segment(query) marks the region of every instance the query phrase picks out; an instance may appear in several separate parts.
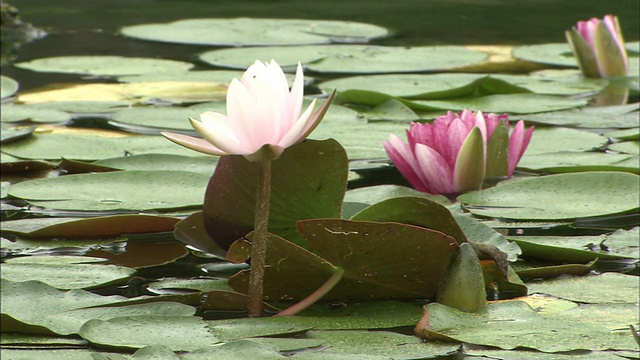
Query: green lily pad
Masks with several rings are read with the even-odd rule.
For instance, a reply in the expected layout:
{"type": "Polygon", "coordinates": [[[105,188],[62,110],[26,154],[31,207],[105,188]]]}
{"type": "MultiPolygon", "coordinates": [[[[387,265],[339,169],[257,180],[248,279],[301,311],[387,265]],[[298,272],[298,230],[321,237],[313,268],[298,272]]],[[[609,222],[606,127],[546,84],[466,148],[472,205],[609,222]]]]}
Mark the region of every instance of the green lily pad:
{"type": "Polygon", "coordinates": [[[415,110],[453,110],[460,111],[466,109],[481,109],[485,112],[523,114],[536,113],[569,109],[586,105],[587,101],[583,99],[576,99],[559,96],[530,93],[522,94],[499,94],[448,100],[411,101],[406,104],[415,110]]]}
{"type": "Polygon", "coordinates": [[[367,105],[377,105],[390,97],[397,97],[409,99],[434,99],[466,95],[471,93],[475,88],[475,84],[487,76],[482,74],[446,73],[448,74],[392,74],[357,76],[342,78],[323,82],[318,85],[326,91],[339,90],[337,99],[347,103],[355,103],[367,105]]]}
{"type": "Polygon", "coordinates": [[[120,101],[53,101],[49,102],[42,102],[32,105],[25,105],[31,107],[43,108],[56,110],[74,114],[90,114],[94,116],[98,116],[104,114],[110,114],[122,108],[130,105],[130,102],[120,101]]]}
{"type": "Polygon", "coordinates": [[[638,103],[624,105],[610,106],[586,107],[562,111],[523,115],[524,119],[536,123],[552,125],[591,128],[634,128],[638,127],[638,110],[640,106],[638,103]]]}
{"type": "Polygon", "coordinates": [[[527,162],[526,157],[538,154],[564,152],[569,151],[576,152],[596,150],[605,146],[608,142],[608,138],[595,133],[586,131],[567,128],[553,128],[544,127],[542,128],[536,128],[529,144],[523,156],[521,161],[527,162]]]}
{"type": "Polygon", "coordinates": [[[111,251],[99,249],[92,249],[86,252],[86,256],[100,257],[109,260],[109,264],[114,264],[134,269],[154,267],[175,262],[176,260],[184,257],[190,253],[183,243],[172,241],[148,243],[137,243],[128,241],[124,252],[119,251],[115,253],[111,251]]]}
{"type": "Polygon", "coordinates": [[[301,333],[311,328],[311,326],[305,325],[296,325],[288,323],[266,322],[261,319],[255,318],[246,318],[244,319],[214,320],[206,322],[207,326],[216,337],[224,341],[231,340],[235,340],[244,338],[270,336],[301,333]]]}
{"type": "Polygon", "coordinates": [[[72,116],[68,113],[60,110],[51,109],[37,105],[27,105],[3,104],[0,116],[2,122],[15,122],[27,120],[39,123],[62,123],[70,120],[72,116]]]}
{"type": "Polygon", "coordinates": [[[105,346],[122,349],[135,349],[154,344],[162,344],[174,351],[191,351],[220,342],[210,331],[206,325],[205,321],[200,318],[191,316],[171,316],[139,315],[114,318],[109,320],[92,319],[84,323],[79,331],[79,335],[94,345],[105,346]]]}
{"type": "Polygon", "coordinates": [[[36,128],[36,126],[16,127],[10,127],[3,123],[1,125],[0,139],[0,143],[5,144],[12,141],[16,141],[32,135],[36,128]]]}
{"type": "MultiPolygon", "coordinates": [[[[111,117],[109,123],[126,131],[128,128],[137,129],[149,128],[156,131],[163,130],[182,130],[193,131],[193,127],[190,125],[189,118],[198,119],[201,111],[196,111],[192,108],[157,106],[150,106],[148,107],[131,107],[120,110],[111,117]]],[[[224,113],[226,113],[226,103],[222,101],[216,104],[219,105],[208,110],[224,113]]]]}
{"type": "Polygon", "coordinates": [[[150,154],[132,155],[100,160],[93,162],[92,165],[104,166],[128,171],[135,170],[142,170],[187,171],[201,173],[211,176],[214,170],[219,158],[211,156],[191,156],[149,153],[150,154]]]}
{"type": "Polygon", "coordinates": [[[629,325],[638,322],[637,304],[602,304],[584,305],[550,316],[539,316],[527,303],[520,301],[506,301],[488,305],[476,313],[467,313],[436,303],[425,305],[426,324],[417,330],[421,336],[431,340],[443,340],[463,342],[476,345],[496,347],[509,350],[519,347],[524,347],[546,352],[558,352],[578,350],[637,350],[637,344],[627,329],[629,325]]]}
{"type": "Polygon", "coordinates": [[[12,281],[21,281],[38,280],[50,285],[59,289],[70,289],[93,288],[110,284],[122,282],[134,274],[136,270],[113,265],[97,264],[104,259],[76,256],[30,256],[10,259],[3,264],[3,278],[12,281]]]}
{"type": "Polygon", "coordinates": [[[456,68],[475,63],[485,60],[488,55],[458,46],[389,47],[366,45],[321,45],[323,46],[269,47],[235,48],[208,51],[200,55],[200,59],[212,65],[240,69],[244,69],[248,64],[246,59],[275,59],[282,67],[294,67],[299,61],[312,72],[325,73],[343,73],[362,74],[416,72],[431,71],[456,68]]]}
{"type": "Polygon", "coordinates": [[[640,300],[640,285],[637,276],[614,273],[606,273],[596,276],[586,276],[557,279],[541,282],[533,282],[528,285],[531,293],[542,293],[573,301],[584,303],[605,303],[609,304],[618,303],[638,304],[640,300]]]}
{"type": "Polygon", "coordinates": [[[640,127],[636,127],[628,129],[610,131],[603,134],[609,137],[617,139],[621,141],[628,140],[640,140],[640,127]]]}
{"type": "Polygon", "coordinates": [[[442,357],[456,353],[459,347],[457,344],[450,344],[438,342],[431,342],[425,343],[416,337],[392,332],[382,331],[349,331],[345,330],[323,331],[315,331],[310,331],[305,334],[305,338],[324,340],[329,347],[321,352],[331,354],[334,356],[342,355],[365,356],[373,356],[378,355],[394,359],[421,359],[442,357]]]}
{"type": "MultiPolygon", "coordinates": [[[[1,282],[0,290],[3,303],[2,310],[2,332],[16,332],[36,334],[56,334],[46,326],[53,325],[46,320],[48,316],[73,310],[113,303],[127,299],[121,296],[101,296],[83,290],[75,289],[67,291],[59,290],[39,281],[14,282],[3,278],[1,282]]],[[[63,324],[58,324],[58,329],[63,324]]]]}
{"type": "Polygon", "coordinates": [[[100,76],[131,75],[138,74],[183,71],[188,71],[194,64],[179,61],[162,59],[112,56],[102,56],[94,55],[92,56],[65,56],[35,59],[27,62],[21,62],[13,65],[19,68],[40,72],[50,72],[73,73],[100,76]]]}
{"type": "Polygon", "coordinates": [[[206,292],[218,290],[228,291],[232,289],[226,284],[226,279],[210,278],[193,278],[189,279],[173,278],[162,278],[157,281],[153,282],[148,285],[148,288],[152,290],[164,290],[168,289],[191,290],[202,292],[206,292]]]}
{"type": "Polygon", "coordinates": [[[177,171],[119,171],[115,172],[82,174],[26,181],[13,185],[10,190],[10,195],[27,200],[31,204],[51,209],[89,211],[125,210],[134,210],[138,211],[186,208],[199,206],[203,202],[205,186],[210,176],[193,172],[177,171]],[[176,191],[176,184],[179,184],[179,191],[176,191]]]}
{"type": "Polygon", "coordinates": [[[640,154],[640,141],[624,141],[626,142],[621,142],[612,144],[608,146],[608,149],[622,153],[638,155],[640,154]]]}
{"type": "Polygon", "coordinates": [[[1,227],[3,233],[9,233],[29,238],[54,238],[59,239],[82,238],[93,238],[116,237],[124,234],[151,233],[172,231],[179,218],[162,216],[138,214],[106,216],[83,219],[73,218],[45,218],[25,219],[2,222],[1,227]]]}
{"type": "Polygon", "coordinates": [[[579,95],[597,92],[605,88],[608,83],[606,80],[598,79],[592,79],[578,76],[553,77],[549,76],[543,77],[527,75],[518,75],[492,74],[489,78],[503,81],[513,86],[523,88],[534,93],[552,95],[579,95]]]}
{"type": "Polygon", "coordinates": [[[598,259],[602,260],[617,259],[633,259],[640,255],[637,244],[632,236],[637,235],[637,231],[628,237],[626,242],[613,240],[608,242],[608,237],[600,236],[511,236],[507,237],[517,243],[523,251],[523,256],[529,259],[534,258],[551,262],[572,263],[584,263],[598,259]]]}
{"type": "Polygon", "coordinates": [[[382,145],[383,141],[386,141],[390,133],[403,134],[407,128],[407,123],[395,122],[382,122],[370,123],[360,117],[360,115],[355,111],[342,106],[332,105],[329,109],[325,117],[315,130],[310,134],[310,138],[320,140],[332,138],[338,141],[344,148],[350,160],[359,159],[386,158],[387,155],[382,145]]]}
{"type": "Polygon", "coordinates": [[[249,18],[235,18],[233,19],[188,19],[167,23],[137,25],[124,27],[120,30],[123,35],[139,39],[183,44],[229,46],[278,45],[322,44],[341,42],[349,43],[358,42],[367,42],[368,40],[388,36],[388,31],[381,27],[365,23],[325,20],[249,18]]]}
{"type": "MultiPolygon", "coordinates": [[[[347,179],[347,159],[343,148],[334,140],[306,140],[287,149],[282,156],[272,163],[270,218],[269,231],[296,243],[302,243],[295,227],[296,221],[310,218],[339,217],[347,179]],[[314,167],[306,166],[313,161],[314,167]]],[[[222,248],[227,248],[234,242],[254,229],[255,201],[257,181],[257,165],[240,156],[224,156],[219,161],[214,174],[209,183],[203,207],[203,215],[205,227],[213,240],[222,248]]]]}
{"type": "Polygon", "coordinates": [[[620,172],[606,172],[586,172],[562,174],[528,178],[511,179],[500,183],[495,187],[461,195],[457,198],[473,215],[520,220],[558,220],[600,216],[621,213],[638,209],[638,199],[640,195],[638,187],[638,175],[620,172]]]}
{"type": "Polygon", "coordinates": [[[3,75],[1,76],[0,77],[0,98],[3,99],[7,98],[13,95],[18,91],[19,87],[19,83],[13,79],[9,77],[3,75]]]}
{"type": "Polygon", "coordinates": [[[622,171],[638,173],[639,163],[639,157],[625,154],[615,154],[600,152],[567,152],[555,152],[539,154],[535,154],[524,156],[518,164],[518,168],[525,170],[548,173],[560,173],[590,171],[622,171]]]}
{"type": "Polygon", "coordinates": [[[174,144],[160,136],[140,136],[112,137],[72,134],[57,134],[35,134],[25,139],[7,144],[3,144],[2,151],[10,155],[23,159],[59,160],[62,158],[78,160],[97,160],[132,155],[155,153],[194,156],[192,151],[174,144]]]}
{"type": "Polygon", "coordinates": [[[174,231],[174,237],[180,241],[199,250],[207,252],[221,259],[226,259],[226,251],[220,247],[217,243],[213,241],[205,229],[202,211],[198,211],[191,214],[176,225],[174,231]]]}

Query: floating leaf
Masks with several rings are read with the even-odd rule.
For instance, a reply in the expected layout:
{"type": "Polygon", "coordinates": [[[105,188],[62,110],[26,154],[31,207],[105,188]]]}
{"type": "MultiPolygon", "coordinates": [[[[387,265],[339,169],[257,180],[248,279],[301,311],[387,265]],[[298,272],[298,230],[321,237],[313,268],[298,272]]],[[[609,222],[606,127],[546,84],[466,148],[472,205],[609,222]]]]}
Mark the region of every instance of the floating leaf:
{"type": "Polygon", "coordinates": [[[189,252],[183,243],[175,242],[163,242],[147,244],[143,243],[141,244],[129,241],[126,246],[126,251],[115,253],[109,251],[98,249],[89,250],[85,255],[104,258],[109,260],[109,263],[136,269],[157,266],[171,263],[189,254],[189,252]]]}
{"type": "MultiPolygon", "coordinates": [[[[120,110],[113,115],[109,123],[124,130],[130,127],[134,129],[142,128],[140,129],[148,128],[152,130],[179,130],[194,131],[189,121],[189,118],[199,119],[199,116],[202,111],[197,111],[189,107],[144,106],[146,107],[131,107],[120,110]]],[[[226,102],[220,101],[208,110],[222,113],[226,113],[226,102]]]]}
{"type": "Polygon", "coordinates": [[[208,234],[204,226],[202,211],[198,211],[190,215],[176,224],[174,231],[174,237],[184,243],[202,251],[212,254],[221,259],[226,259],[226,251],[221,248],[211,238],[208,234]]]}
{"type": "Polygon", "coordinates": [[[539,154],[528,155],[524,156],[518,164],[518,169],[549,173],[562,173],[588,171],[623,171],[637,173],[640,161],[637,156],[622,154],[615,154],[600,152],[554,152],[539,154]]]}
{"type": "Polygon", "coordinates": [[[360,295],[362,299],[382,296],[391,298],[395,292],[418,298],[428,298],[436,294],[438,285],[451,258],[457,249],[456,240],[452,237],[437,231],[405,224],[335,219],[300,220],[297,227],[312,250],[323,258],[345,270],[344,278],[353,280],[350,286],[354,288],[365,286],[360,295]],[[364,290],[368,287],[379,287],[387,290],[387,297],[379,290],[377,296],[364,290]],[[402,246],[389,245],[402,238],[402,246]],[[383,248],[387,249],[383,252],[379,252],[383,248]]]}
{"type": "Polygon", "coordinates": [[[7,98],[13,95],[18,91],[19,87],[19,83],[13,79],[9,77],[3,75],[1,76],[0,77],[0,98],[3,99],[7,98]]]}
{"type": "MultiPolygon", "coordinates": [[[[626,142],[615,143],[608,146],[609,149],[615,151],[622,153],[638,155],[640,154],[640,141],[624,141],[626,142]]],[[[636,165],[638,163],[636,160],[636,165]]],[[[634,158],[637,160],[637,157],[634,158]]]]}
{"type": "Polygon", "coordinates": [[[415,329],[419,335],[430,340],[443,340],[463,342],[471,344],[509,349],[520,347],[530,348],[545,352],[557,352],[579,350],[636,350],[637,345],[627,329],[628,325],[638,321],[637,304],[609,304],[585,305],[568,310],[552,316],[539,316],[527,303],[520,301],[506,301],[491,304],[475,313],[467,313],[436,303],[425,305],[426,326],[415,329]],[[625,329],[625,334],[621,333],[619,329],[625,329]]]}
{"type": "Polygon", "coordinates": [[[176,145],[159,136],[121,136],[117,137],[86,135],[82,133],[60,133],[51,134],[36,134],[20,141],[2,145],[2,151],[10,155],[24,159],[34,159],[59,160],[63,158],[77,160],[93,160],[106,159],[131,155],[136,155],[154,153],[193,156],[195,152],[176,145]]]}
{"type": "Polygon", "coordinates": [[[560,96],[527,93],[523,94],[499,94],[448,100],[412,101],[406,104],[413,109],[420,110],[453,110],[460,111],[466,109],[482,109],[483,112],[520,114],[529,113],[536,113],[574,108],[586,105],[588,101],[581,99],[574,99],[560,96]]]}
{"type": "Polygon", "coordinates": [[[186,19],[169,23],[147,24],[122,27],[120,31],[126,36],[146,40],[186,44],[226,46],[278,45],[323,44],[337,42],[367,42],[368,40],[388,36],[388,31],[381,27],[371,24],[352,22],[325,20],[252,18],[236,18],[232,19],[186,19]],[[217,29],[213,33],[210,29],[217,29]]]}
{"type": "Polygon", "coordinates": [[[224,98],[226,93],[226,85],[201,82],[165,81],[167,82],[144,82],[124,84],[104,84],[100,83],[86,84],[63,84],[53,85],[23,93],[19,97],[19,101],[30,104],[37,103],[63,101],[85,102],[92,101],[105,101],[135,103],[160,100],[176,103],[201,102],[224,98]]]}
{"type": "Polygon", "coordinates": [[[609,304],[620,303],[637,304],[640,300],[640,286],[637,276],[614,273],[605,273],[597,276],[588,276],[564,278],[541,282],[534,282],[529,284],[529,290],[533,293],[542,293],[573,301],[585,303],[605,303],[609,304]]]}
{"type": "Polygon", "coordinates": [[[179,61],[151,58],[125,57],[117,56],[103,56],[93,55],[91,56],[64,56],[36,59],[26,62],[21,62],[13,65],[19,68],[40,72],[51,72],[72,73],[101,76],[128,75],[151,73],[173,72],[178,71],[186,71],[191,68],[194,64],[179,61]]]}
{"type": "Polygon", "coordinates": [[[16,122],[28,120],[39,123],[62,123],[70,120],[71,116],[69,113],[62,111],[35,105],[2,104],[1,122],[16,122]]]}
{"type": "Polygon", "coordinates": [[[226,284],[226,279],[218,278],[191,278],[187,279],[179,278],[162,278],[149,284],[148,288],[155,291],[170,290],[191,290],[200,292],[219,291],[223,290],[228,291],[232,289],[226,284]]]}
{"type": "MultiPolygon", "coordinates": [[[[287,149],[282,156],[272,163],[271,197],[269,231],[299,244],[301,239],[295,228],[296,220],[340,216],[343,194],[346,189],[347,159],[343,148],[334,140],[307,140],[287,149]],[[311,168],[307,165],[311,163],[315,164],[311,168]]],[[[204,224],[211,238],[222,248],[227,248],[235,241],[253,230],[257,180],[257,165],[240,156],[226,156],[221,158],[209,183],[203,208],[204,224]]]]}
{"type": "Polygon", "coordinates": [[[24,199],[33,204],[50,209],[90,211],[125,210],[151,210],[174,209],[199,206],[203,202],[205,186],[210,176],[197,173],[181,171],[119,171],[115,172],[82,174],[33,180],[18,183],[11,187],[10,195],[24,199]],[[176,184],[179,184],[180,191],[176,191],[176,184]]]}
{"type": "Polygon", "coordinates": [[[388,47],[368,45],[323,45],[318,46],[231,48],[206,52],[200,55],[201,60],[213,65],[239,69],[243,69],[248,66],[247,59],[275,59],[282,67],[294,67],[299,61],[311,71],[322,73],[349,73],[358,74],[412,72],[433,71],[460,67],[482,61],[486,58],[485,54],[457,46],[388,47]]]}
{"type": "Polygon", "coordinates": [[[10,259],[3,264],[3,278],[12,281],[21,281],[38,280],[50,285],[59,289],[69,289],[92,288],[122,282],[134,274],[135,270],[113,265],[96,264],[104,259],[76,256],[31,256],[10,259]]]}
{"type": "Polygon", "coordinates": [[[54,238],[59,239],[82,238],[95,238],[116,237],[125,234],[134,234],[172,231],[179,218],[163,216],[138,214],[106,216],[83,219],[73,218],[42,218],[2,221],[2,232],[14,234],[29,238],[54,238]]]}
{"type": "Polygon", "coordinates": [[[162,344],[174,351],[191,351],[220,342],[208,329],[205,322],[201,318],[190,316],[169,316],[140,315],[115,318],[108,320],[93,319],[88,321],[80,328],[79,333],[83,338],[96,345],[122,349],[136,349],[152,344],[162,344]]]}
{"type": "Polygon", "coordinates": [[[38,281],[15,282],[2,278],[0,287],[2,302],[2,332],[17,332],[37,334],[56,334],[47,327],[51,325],[60,330],[60,325],[52,324],[47,320],[48,316],[77,309],[108,304],[126,300],[126,298],[119,296],[101,296],[82,290],[77,289],[66,291],[61,291],[42,282],[38,281]]]}
{"type": "Polygon", "coordinates": [[[219,158],[212,156],[189,156],[169,154],[165,154],[149,153],[150,154],[132,155],[100,160],[93,162],[93,165],[110,167],[122,170],[154,170],[175,171],[177,170],[195,172],[205,174],[211,176],[219,158]]]}
{"type": "Polygon", "coordinates": [[[500,183],[495,187],[461,195],[457,198],[473,215],[520,220],[554,220],[571,219],[615,214],[638,209],[639,192],[637,175],[620,172],[606,172],[602,171],[560,174],[539,177],[512,179],[500,183]]]}
{"type": "Polygon", "coordinates": [[[630,128],[630,129],[610,131],[605,133],[606,136],[617,139],[622,141],[625,140],[640,140],[640,127],[636,127],[634,128],[630,128]]]}
{"type": "Polygon", "coordinates": [[[305,338],[324,340],[328,348],[319,352],[340,360],[342,356],[351,355],[355,358],[368,359],[367,356],[384,356],[384,358],[401,359],[422,359],[443,357],[457,352],[459,346],[455,344],[449,344],[438,342],[431,342],[425,343],[416,337],[387,331],[348,331],[344,330],[324,331],[313,330],[306,333],[305,338]]]}
{"type": "Polygon", "coordinates": [[[515,241],[523,251],[523,255],[527,258],[534,258],[543,260],[549,262],[572,263],[585,263],[596,259],[605,260],[609,260],[635,258],[633,249],[635,246],[635,253],[638,253],[637,239],[632,238],[636,233],[631,232],[625,241],[612,240],[610,242],[608,237],[600,236],[509,236],[509,239],[515,241]]]}
{"type": "Polygon", "coordinates": [[[585,107],[580,108],[554,112],[522,115],[526,120],[536,123],[553,125],[590,128],[634,128],[638,127],[638,110],[640,107],[640,103],[634,103],[625,105],[611,106],[585,107]]]}
{"type": "Polygon", "coordinates": [[[570,151],[593,151],[606,145],[609,140],[605,137],[592,132],[567,128],[535,128],[535,134],[532,138],[522,159],[526,163],[526,157],[537,154],[552,153],[570,151]]]}
{"type": "Polygon", "coordinates": [[[1,124],[0,143],[5,144],[12,141],[16,141],[32,135],[36,128],[36,126],[16,127],[10,127],[3,123],[1,124]]]}
{"type": "Polygon", "coordinates": [[[312,326],[304,325],[297,325],[288,323],[270,322],[266,322],[258,318],[246,318],[242,319],[216,320],[206,322],[208,327],[215,336],[223,341],[254,337],[258,337],[280,335],[300,333],[310,329],[312,326]]]}

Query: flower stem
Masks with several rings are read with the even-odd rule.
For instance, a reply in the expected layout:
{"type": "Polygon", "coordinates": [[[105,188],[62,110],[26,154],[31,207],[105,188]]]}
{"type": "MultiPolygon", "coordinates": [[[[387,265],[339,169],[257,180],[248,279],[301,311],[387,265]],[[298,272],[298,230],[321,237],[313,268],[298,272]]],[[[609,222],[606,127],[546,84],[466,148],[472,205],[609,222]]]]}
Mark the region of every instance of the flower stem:
{"type": "Polygon", "coordinates": [[[299,302],[288,308],[276,314],[275,316],[294,315],[310,306],[319,300],[331,290],[342,278],[344,274],[344,269],[340,268],[337,268],[330,278],[320,287],[315,291],[307,297],[299,302]]]}
{"type": "Polygon", "coordinates": [[[263,288],[268,236],[269,208],[270,196],[271,164],[271,160],[267,160],[258,162],[258,184],[257,191],[254,230],[252,243],[250,275],[248,293],[248,302],[247,309],[249,317],[257,317],[262,315],[263,309],[263,288]]]}

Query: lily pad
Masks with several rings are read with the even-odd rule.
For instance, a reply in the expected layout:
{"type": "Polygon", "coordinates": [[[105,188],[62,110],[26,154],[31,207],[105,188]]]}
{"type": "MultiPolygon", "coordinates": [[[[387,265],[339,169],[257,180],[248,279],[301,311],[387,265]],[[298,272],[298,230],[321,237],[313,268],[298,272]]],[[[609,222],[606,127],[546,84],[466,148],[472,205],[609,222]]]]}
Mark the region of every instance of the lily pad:
{"type": "Polygon", "coordinates": [[[93,288],[123,281],[134,274],[135,270],[113,265],[97,264],[104,259],[76,256],[30,256],[10,259],[3,264],[3,278],[12,281],[21,281],[38,280],[50,285],[59,289],[70,289],[93,288]]]}
{"type": "Polygon", "coordinates": [[[311,339],[320,339],[325,341],[329,348],[321,351],[324,353],[333,354],[333,356],[343,355],[364,356],[372,356],[379,355],[394,359],[421,359],[442,357],[456,353],[459,347],[457,344],[450,344],[439,342],[431,342],[425,343],[416,337],[392,332],[382,331],[348,331],[344,330],[324,331],[314,331],[306,332],[305,337],[311,339]]]}
{"type": "Polygon", "coordinates": [[[626,154],[615,154],[600,152],[554,152],[524,156],[518,164],[518,169],[549,173],[561,173],[587,171],[623,171],[637,173],[640,163],[638,157],[626,154]]]}
{"type": "Polygon", "coordinates": [[[195,172],[210,175],[212,175],[219,158],[211,156],[190,156],[167,154],[148,153],[150,154],[133,155],[100,160],[93,162],[93,165],[104,166],[124,170],[154,170],[175,171],[177,170],[195,172]]]}
{"type": "Polygon", "coordinates": [[[577,127],[588,128],[636,128],[639,124],[638,118],[639,114],[640,103],[636,103],[627,105],[611,106],[585,107],[577,109],[553,112],[523,115],[524,119],[536,123],[552,125],[577,127]]]}
{"type": "Polygon", "coordinates": [[[559,220],[601,216],[621,213],[638,209],[640,195],[638,185],[638,175],[620,172],[604,172],[588,172],[572,173],[508,180],[500,183],[495,187],[461,195],[457,198],[473,215],[520,220],[559,220]]]}
{"type": "Polygon", "coordinates": [[[595,133],[581,130],[566,128],[542,127],[544,128],[536,128],[524,155],[521,161],[527,162],[526,157],[539,154],[565,152],[567,151],[576,152],[597,150],[605,146],[608,142],[608,138],[595,133]]]}
{"type": "Polygon", "coordinates": [[[102,305],[127,300],[121,296],[101,296],[82,290],[77,289],[66,291],[59,290],[39,281],[14,282],[3,278],[0,285],[1,297],[3,302],[2,311],[2,332],[18,332],[36,334],[56,334],[47,328],[48,324],[46,318],[50,315],[83,308],[102,305]]]}
{"type": "Polygon", "coordinates": [[[18,91],[19,87],[19,83],[13,79],[9,77],[3,75],[1,76],[0,77],[0,98],[3,99],[7,98],[13,95],[18,91]]]}
{"type": "Polygon", "coordinates": [[[29,238],[54,238],[59,239],[82,238],[94,238],[115,237],[125,234],[148,233],[172,231],[179,218],[152,215],[136,214],[129,215],[119,215],[90,218],[86,219],[70,218],[41,218],[3,221],[1,227],[3,233],[9,233],[29,238]]]}
{"type": "Polygon", "coordinates": [[[238,69],[245,69],[247,65],[247,59],[275,59],[282,67],[294,67],[299,61],[312,72],[325,73],[342,73],[363,74],[386,73],[421,72],[456,68],[483,61],[488,55],[458,46],[387,47],[367,45],[324,45],[320,46],[270,47],[236,48],[209,51],[200,55],[201,60],[213,65],[238,69]]]}
{"type": "Polygon", "coordinates": [[[37,103],[63,101],[83,102],[96,101],[102,101],[136,103],[161,100],[173,103],[186,103],[210,101],[216,99],[224,99],[226,92],[226,84],[214,84],[206,82],[163,81],[165,82],[145,82],[121,84],[106,83],[76,84],[60,84],[32,90],[20,94],[19,101],[30,104],[37,103]]]}
{"type": "Polygon", "coordinates": [[[638,155],[640,154],[640,141],[624,141],[626,142],[621,142],[612,144],[608,146],[609,149],[621,153],[631,154],[638,155]]]}
{"type": "Polygon", "coordinates": [[[371,24],[352,22],[325,20],[251,18],[235,18],[233,19],[188,19],[167,23],[137,25],[124,27],[120,30],[123,35],[139,39],[175,43],[198,45],[237,46],[268,45],[290,45],[364,42],[373,39],[388,36],[388,31],[381,27],[371,24]]]}
{"type": "Polygon", "coordinates": [[[190,316],[171,316],[140,315],[120,317],[106,320],[95,319],[87,321],[79,330],[79,335],[94,345],[105,346],[122,349],[137,349],[149,345],[164,345],[175,351],[191,351],[220,342],[208,329],[205,322],[201,318],[190,316]]]}
{"type": "Polygon", "coordinates": [[[476,345],[496,347],[509,350],[519,347],[530,348],[545,352],[558,352],[578,350],[636,350],[637,345],[628,330],[628,325],[638,322],[637,304],[601,304],[585,305],[568,310],[552,316],[539,316],[527,303],[520,301],[507,301],[490,304],[476,313],[467,313],[436,303],[425,305],[426,326],[415,329],[419,335],[430,340],[443,340],[463,342],[476,345]]]}
{"type": "Polygon", "coordinates": [[[640,140],[640,127],[634,127],[636,128],[632,128],[623,130],[616,130],[607,132],[603,135],[623,141],[624,140],[640,140]]]}
{"type": "Polygon", "coordinates": [[[52,109],[35,105],[2,104],[1,121],[4,122],[16,122],[28,120],[38,123],[63,123],[68,121],[72,118],[69,113],[59,110],[52,109]]]}
{"type": "MultiPolygon", "coordinates": [[[[301,241],[295,227],[296,221],[311,218],[340,217],[343,194],[346,189],[347,159],[343,148],[334,140],[306,140],[287,149],[282,156],[272,163],[270,218],[269,231],[297,243],[301,241]],[[308,165],[311,161],[314,165],[311,169],[308,165]]],[[[253,230],[257,180],[257,165],[240,156],[224,156],[220,160],[207,188],[203,209],[204,224],[210,237],[222,248],[227,248],[234,242],[253,230]]]]}
{"type": "Polygon", "coordinates": [[[529,289],[532,293],[542,293],[569,300],[584,303],[605,303],[609,304],[620,303],[637,304],[640,300],[640,285],[637,276],[614,273],[607,273],[595,276],[572,277],[539,282],[528,283],[529,289]]]}
{"type": "Polygon", "coordinates": [[[77,160],[95,160],[106,159],[131,155],[136,155],[153,153],[183,155],[189,156],[194,155],[193,151],[176,145],[159,136],[101,136],[79,134],[71,133],[35,134],[19,141],[2,145],[2,152],[22,159],[45,160],[59,160],[63,158],[77,160]]]}
{"type": "Polygon", "coordinates": [[[412,101],[406,104],[410,107],[417,110],[453,110],[460,111],[466,109],[481,109],[485,112],[522,114],[529,113],[536,113],[569,109],[586,105],[587,101],[583,99],[576,99],[559,96],[530,93],[522,94],[498,94],[449,100],[412,101]]]}
{"type": "Polygon", "coordinates": [[[13,185],[10,190],[10,195],[27,200],[32,204],[50,209],[89,211],[126,210],[142,211],[147,210],[162,210],[183,208],[199,206],[203,202],[205,186],[210,176],[197,173],[181,171],[118,171],[116,172],[81,174],[27,181],[13,185]],[[180,185],[180,191],[176,191],[176,184],[180,185]]]}
{"type": "Polygon", "coordinates": [[[5,144],[8,142],[19,140],[32,135],[36,128],[36,126],[16,127],[10,127],[3,123],[2,124],[0,136],[0,143],[5,144]]]}
{"type": "MultiPolygon", "coordinates": [[[[129,126],[134,129],[143,128],[149,128],[157,131],[164,130],[179,130],[194,131],[188,119],[191,118],[198,119],[201,112],[188,107],[184,107],[148,106],[146,107],[131,107],[120,110],[111,117],[109,123],[126,131],[129,126]]],[[[213,106],[208,110],[222,113],[226,113],[226,103],[222,101],[217,103],[217,107],[213,106]]]]}
{"type": "Polygon", "coordinates": [[[153,267],[172,263],[178,259],[182,258],[190,253],[183,243],[173,241],[148,243],[137,243],[129,241],[124,252],[119,252],[115,253],[110,251],[99,249],[91,249],[85,255],[108,259],[110,263],[134,269],[153,267]]]}
{"type": "Polygon", "coordinates": [[[126,57],[116,56],[103,56],[93,55],[91,56],[65,56],[35,59],[27,62],[21,62],[13,65],[19,68],[40,72],[51,72],[72,73],[99,76],[132,75],[137,74],[171,72],[180,71],[188,71],[194,64],[179,61],[151,58],[126,57]]]}

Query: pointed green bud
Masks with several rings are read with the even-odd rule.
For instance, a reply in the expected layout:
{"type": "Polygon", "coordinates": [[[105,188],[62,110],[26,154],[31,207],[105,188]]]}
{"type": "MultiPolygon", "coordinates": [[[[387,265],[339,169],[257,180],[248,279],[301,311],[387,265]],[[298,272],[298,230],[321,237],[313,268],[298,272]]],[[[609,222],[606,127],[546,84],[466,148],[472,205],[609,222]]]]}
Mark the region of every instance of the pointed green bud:
{"type": "Polygon", "coordinates": [[[461,147],[456,160],[454,172],[454,178],[455,188],[461,191],[472,190],[476,190],[481,188],[485,175],[485,142],[479,127],[474,127],[465,140],[461,147]]]}
{"type": "Polygon", "coordinates": [[[577,28],[573,28],[564,32],[572,49],[580,70],[585,77],[596,78],[600,78],[597,60],[594,52],[589,45],[576,29],[577,28]]]}
{"type": "Polygon", "coordinates": [[[504,177],[508,176],[509,160],[509,129],[505,120],[499,122],[487,144],[486,163],[486,171],[485,178],[491,178],[504,177]]]}
{"type": "Polygon", "coordinates": [[[444,278],[440,285],[437,298],[437,302],[460,310],[471,312],[475,312],[487,304],[486,296],[487,298],[483,273],[479,258],[472,246],[468,243],[462,243],[455,257],[450,263],[444,278]]]}

